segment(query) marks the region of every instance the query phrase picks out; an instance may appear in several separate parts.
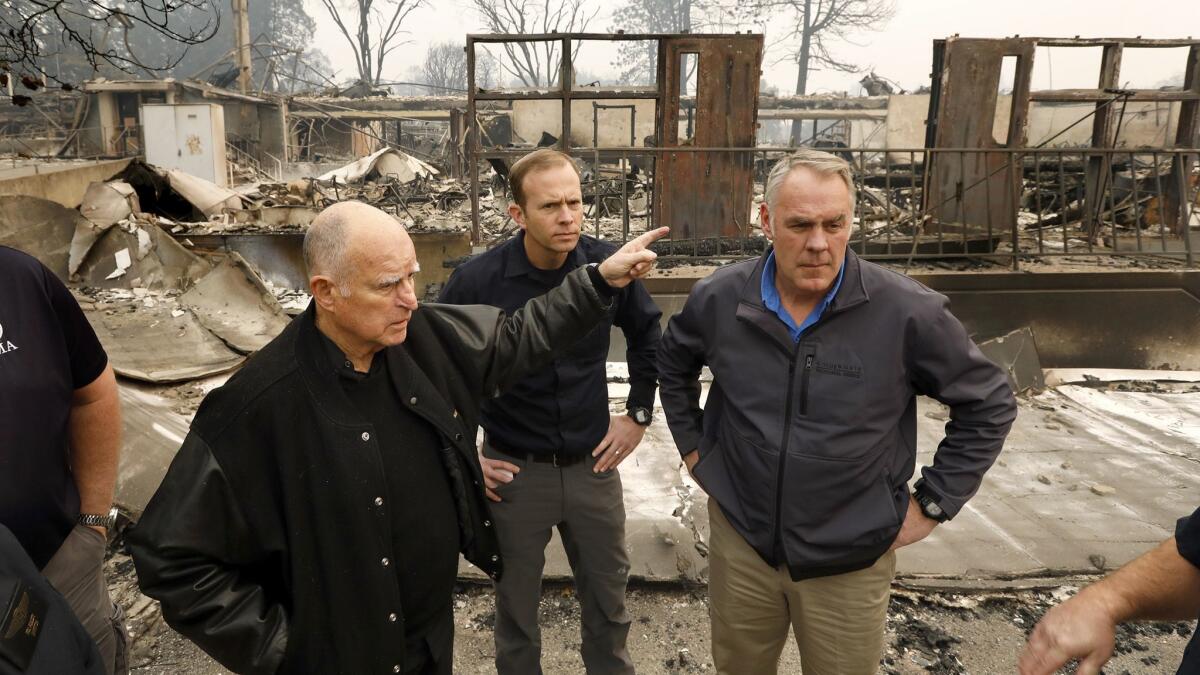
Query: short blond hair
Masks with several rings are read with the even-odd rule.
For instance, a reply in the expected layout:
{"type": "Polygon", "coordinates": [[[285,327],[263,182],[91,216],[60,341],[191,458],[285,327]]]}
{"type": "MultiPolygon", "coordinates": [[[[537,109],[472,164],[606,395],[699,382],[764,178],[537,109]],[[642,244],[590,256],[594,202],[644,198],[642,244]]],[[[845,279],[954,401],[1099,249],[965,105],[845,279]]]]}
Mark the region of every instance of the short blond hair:
{"type": "Polygon", "coordinates": [[[852,168],[846,160],[830,153],[810,148],[803,148],[781,159],[773,166],[767,178],[764,199],[769,211],[773,212],[775,200],[784,181],[794,170],[802,168],[810,170],[821,176],[837,176],[842,179],[848,190],[851,211],[855,206],[856,192],[852,168]]]}
{"type": "Polygon", "coordinates": [[[509,172],[509,185],[513,198],[513,203],[524,208],[525,202],[524,181],[526,176],[531,173],[552,168],[563,165],[568,165],[575,171],[576,175],[581,177],[580,171],[573,158],[563,152],[548,148],[541,148],[522,157],[514,163],[509,172]]]}

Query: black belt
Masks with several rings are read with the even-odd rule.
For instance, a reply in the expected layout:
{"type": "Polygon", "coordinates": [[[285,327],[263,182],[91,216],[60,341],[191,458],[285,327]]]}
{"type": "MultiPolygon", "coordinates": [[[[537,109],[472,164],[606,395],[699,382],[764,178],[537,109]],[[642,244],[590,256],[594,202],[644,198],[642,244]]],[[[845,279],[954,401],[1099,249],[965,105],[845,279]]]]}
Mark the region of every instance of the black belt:
{"type": "Polygon", "coordinates": [[[493,449],[507,456],[533,462],[551,464],[556,467],[568,467],[579,463],[588,457],[588,453],[579,453],[567,454],[555,452],[556,453],[516,453],[497,446],[489,440],[488,443],[493,449]]]}

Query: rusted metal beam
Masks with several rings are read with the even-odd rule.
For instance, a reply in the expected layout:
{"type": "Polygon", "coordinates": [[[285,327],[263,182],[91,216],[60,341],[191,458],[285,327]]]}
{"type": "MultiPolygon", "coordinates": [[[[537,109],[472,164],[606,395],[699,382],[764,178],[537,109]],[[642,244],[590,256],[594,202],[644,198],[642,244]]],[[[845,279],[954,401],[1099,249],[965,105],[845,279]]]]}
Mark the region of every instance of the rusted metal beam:
{"type": "Polygon", "coordinates": [[[1165,48],[1188,47],[1200,45],[1200,40],[1190,39],[1152,39],[1117,37],[1111,38],[1058,38],[1032,37],[1027,39],[1036,42],[1038,46],[1055,47],[1091,47],[1121,44],[1127,47],[1142,48],[1165,48]]]}
{"type": "Polygon", "coordinates": [[[571,39],[564,37],[560,47],[562,51],[560,59],[560,73],[559,78],[562,116],[560,130],[559,146],[561,150],[569,150],[570,146],[573,86],[573,77],[574,71],[571,39]]]}
{"type": "MultiPolygon", "coordinates": [[[[564,97],[564,92],[560,90],[546,91],[505,91],[489,90],[475,93],[475,100],[480,101],[554,100],[558,100],[564,97]]],[[[659,93],[635,90],[624,91],[618,90],[596,90],[587,88],[571,90],[568,94],[571,99],[659,99],[659,93]]]]}
{"type": "MultiPolygon", "coordinates": [[[[1043,90],[1031,92],[1031,100],[1037,102],[1099,102],[1111,100],[1119,94],[1101,89],[1064,89],[1060,90],[1043,90]]],[[[1154,90],[1129,90],[1128,101],[1137,102],[1143,101],[1154,102],[1195,101],[1200,99],[1200,94],[1184,91],[1154,90]]],[[[1104,50],[1120,49],[1118,45],[1109,45],[1104,50]]],[[[1107,88],[1116,88],[1115,82],[1107,88]]]]}
{"type": "MultiPolygon", "coordinates": [[[[1197,95],[1198,99],[1187,101],[1181,104],[1175,142],[1177,148],[1197,145],[1200,138],[1200,45],[1193,45],[1189,51],[1185,73],[1184,91],[1197,95]]],[[[1176,234],[1188,239],[1191,206],[1189,198],[1192,167],[1197,157],[1182,153],[1176,155],[1173,162],[1171,179],[1168,183],[1167,199],[1168,213],[1176,219],[1171,230],[1176,234]]],[[[1194,252],[1188,248],[1188,265],[1194,264],[1194,252]]]]}
{"type": "MultiPolygon", "coordinates": [[[[1098,217],[1101,207],[1100,200],[1108,183],[1111,170],[1111,155],[1092,155],[1088,157],[1085,173],[1085,193],[1083,211],[1083,222],[1089,234],[1089,240],[1095,238],[1098,217]]],[[[1096,104],[1093,120],[1092,148],[1112,148],[1115,143],[1112,132],[1112,122],[1115,112],[1111,104],[1115,95],[1110,93],[1096,104]]],[[[1100,94],[1105,89],[1112,89],[1118,86],[1122,53],[1122,45],[1114,44],[1103,47],[1101,67],[1098,79],[1100,94]]]]}

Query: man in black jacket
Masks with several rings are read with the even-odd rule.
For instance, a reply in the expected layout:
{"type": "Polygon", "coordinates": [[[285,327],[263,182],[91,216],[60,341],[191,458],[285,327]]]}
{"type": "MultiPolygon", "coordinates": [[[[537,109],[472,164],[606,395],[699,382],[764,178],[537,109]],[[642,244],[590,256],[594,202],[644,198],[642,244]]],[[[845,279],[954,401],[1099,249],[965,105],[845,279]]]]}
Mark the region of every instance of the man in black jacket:
{"type": "MultiPolygon", "coordinates": [[[[624,538],[625,514],[621,481],[617,468],[639,444],[650,421],[657,381],[655,352],[659,341],[661,313],[642,284],[634,281],[618,293],[609,316],[553,363],[527,376],[504,395],[484,404],[481,421],[486,435],[481,461],[507,573],[496,585],[496,665],[500,675],[531,675],[541,672],[538,615],[546,546],[557,527],[575,577],[581,606],[581,652],[588,673],[633,673],[633,665],[625,644],[631,621],[624,607],[629,565],[624,538]],[[611,326],[620,326],[626,338],[630,388],[626,412],[609,415],[606,364],[611,326]]],[[[508,212],[521,227],[519,235],[457,268],[438,301],[457,304],[486,304],[511,312],[555,286],[575,268],[605,260],[617,247],[581,234],[583,207],[579,171],[568,154],[542,148],[515,162],[508,177],[514,198],[508,212]]]]}
{"type": "Polygon", "coordinates": [[[1004,373],[981,354],[948,308],[948,299],[905,277],[858,259],[848,247],[854,204],[852,175],[846,161],[818,150],[801,150],[772,168],[760,212],[763,232],[775,245],[762,258],[724,267],[695,285],[681,313],[671,319],[659,348],[661,399],[674,439],[689,469],[709,495],[712,649],[720,673],[773,673],[790,624],[795,632],[805,673],[874,673],[878,666],[896,548],[917,542],[964,507],[1000,450],[1017,408],[1004,373]],[[946,437],[911,495],[907,485],[916,464],[916,394],[928,395],[951,407],[946,437]],[[698,376],[706,364],[714,378],[702,411],[698,376]]]}
{"type": "Polygon", "coordinates": [[[418,309],[414,286],[418,266],[412,242],[394,218],[362,203],[334,204],[314,220],[304,243],[313,301],[309,309],[203,402],[187,438],[129,540],[143,592],[161,601],[166,621],[231,670],[249,673],[451,673],[452,661],[452,590],[459,552],[494,578],[501,576],[501,562],[474,446],[480,402],[553,356],[556,347],[569,345],[602,318],[616,290],[649,270],[655,255],[644,246],[665,233],[662,229],[635,240],[602,264],[580,270],[508,318],[494,308],[431,305],[418,309]]]}

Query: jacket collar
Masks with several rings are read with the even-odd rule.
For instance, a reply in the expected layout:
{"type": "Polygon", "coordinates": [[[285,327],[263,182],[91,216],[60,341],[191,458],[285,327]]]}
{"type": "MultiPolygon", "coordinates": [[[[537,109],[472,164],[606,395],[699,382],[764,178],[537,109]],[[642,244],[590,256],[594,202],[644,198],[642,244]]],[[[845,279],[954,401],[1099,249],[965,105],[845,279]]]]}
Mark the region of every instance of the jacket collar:
{"type": "MultiPolygon", "coordinates": [[[[529,260],[524,245],[525,231],[521,230],[516,236],[512,237],[506,245],[504,275],[507,278],[524,275],[550,272],[550,270],[541,270],[533,266],[529,260]]],[[[581,233],[578,243],[568,256],[565,265],[568,271],[587,264],[586,256],[582,248],[583,241],[581,233]]]]}
{"type": "MultiPolygon", "coordinates": [[[[786,352],[790,354],[796,347],[787,328],[773,312],[763,306],[761,290],[762,278],[768,258],[773,249],[769,247],[760,257],[741,290],[736,314],[738,318],[749,322],[764,332],[786,352]]],[[[869,301],[869,296],[863,279],[860,259],[848,246],[843,264],[844,274],[841,285],[831,303],[825,316],[842,312],[869,301]]]]}
{"type": "Polygon", "coordinates": [[[311,301],[305,312],[295,319],[298,325],[298,333],[296,343],[296,358],[300,372],[315,403],[334,423],[349,426],[364,426],[368,423],[353,407],[345,395],[334,371],[329,365],[327,353],[321,341],[316,322],[315,301],[311,301]]]}
{"type": "MultiPolygon", "coordinates": [[[[299,323],[296,353],[299,369],[313,399],[321,410],[335,423],[348,426],[367,426],[368,422],[354,407],[344,393],[336,371],[331,365],[315,321],[315,303],[311,303],[305,312],[295,320],[299,323]]],[[[428,421],[448,437],[454,438],[457,428],[452,415],[452,409],[444,397],[406,349],[392,348],[387,351],[387,361],[390,379],[404,405],[428,421]]],[[[420,324],[418,308],[409,327],[410,339],[416,324],[420,324]]]]}

